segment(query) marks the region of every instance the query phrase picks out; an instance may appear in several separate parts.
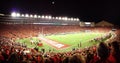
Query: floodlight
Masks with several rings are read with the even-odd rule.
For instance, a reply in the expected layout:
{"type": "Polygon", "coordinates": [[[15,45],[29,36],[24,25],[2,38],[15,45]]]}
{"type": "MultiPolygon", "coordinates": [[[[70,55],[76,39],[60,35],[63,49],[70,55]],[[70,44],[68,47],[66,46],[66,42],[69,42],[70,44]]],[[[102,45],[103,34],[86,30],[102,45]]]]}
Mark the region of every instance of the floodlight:
{"type": "Polygon", "coordinates": [[[25,14],[25,17],[29,17],[29,15],[27,14],[25,14]]]}
{"type": "Polygon", "coordinates": [[[23,14],[20,16],[24,17],[26,15],[23,14]]]}
{"type": "Polygon", "coordinates": [[[16,13],[16,17],[20,17],[20,13],[16,13]]]}
{"type": "Polygon", "coordinates": [[[72,20],[77,21],[77,19],[75,18],[72,20]]]}
{"type": "Polygon", "coordinates": [[[71,21],[73,21],[73,18],[70,18],[71,21]]]}
{"type": "Polygon", "coordinates": [[[37,18],[37,15],[34,15],[34,18],[37,18]]]}
{"type": "Polygon", "coordinates": [[[66,17],[62,17],[62,20],[67,20],[69,18],[66,17]]]}
{"type": "Polygon", "coordinates": [[[33,18],[33,15],[30,15],[31,18],[33,18]]]}
{"type": "Polygon", "coordinates": [[[79,18],[77,18],[77,21],[79,21],[79,18]]]}
{"type": "Polygon", "coordinates": [[[39,18],[42,16],[38,15],[38,19],[39,18]]]}
{"type": "Polygon", "coordinates": [[[69,18],[65,17],[64,16],[64,20],[67,20],[69,18]]]}
{"type": "Polygon", "coordinates": [[[45,16],[40,17],[43,18],[45,18],[45,16]]]}
{"type": "Polygon", "coordinates": [[[18,15],[14,12],[12,12],[11,15],[12,17],[16,17],[18,15]]]}
{"type": "Polygon", "coordinates": [[[50,19],[53,17],[49,16],[47,17],[50,19]]]}
{"type": "Polygon", "coordinates": [[[61,20],[63,18],[60,17],[57,19],[61,20]]]}
{"type": "Polygon", "coordinates": [[[49,16],[45,16],[46,20],[48,17],[49,16]]]}
{"type": "Polygon", "coordinates": [[[55,18],[58,19],[58,17],[55,18]]]}

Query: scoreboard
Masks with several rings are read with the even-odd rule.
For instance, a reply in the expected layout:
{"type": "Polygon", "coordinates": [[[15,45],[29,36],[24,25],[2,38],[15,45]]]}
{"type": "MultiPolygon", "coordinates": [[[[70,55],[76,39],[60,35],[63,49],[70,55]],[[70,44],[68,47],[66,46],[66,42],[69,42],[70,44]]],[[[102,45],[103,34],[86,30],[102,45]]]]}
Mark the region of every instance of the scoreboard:
{"type": "Polygon", "coordinates": [[[82,27],[94,27],[95,25],[95,23],[93,22],[81,22],[78,24],[82,27]]]}

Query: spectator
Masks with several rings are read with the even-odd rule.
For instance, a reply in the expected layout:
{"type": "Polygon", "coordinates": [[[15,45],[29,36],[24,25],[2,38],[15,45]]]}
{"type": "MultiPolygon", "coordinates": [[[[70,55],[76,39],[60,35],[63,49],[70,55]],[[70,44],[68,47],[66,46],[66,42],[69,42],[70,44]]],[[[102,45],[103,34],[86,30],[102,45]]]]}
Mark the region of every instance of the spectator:
{"type": "Polygon", "coordinates": [[[109,61],[110,60],[114,63],[120,63],[120,47],[119,42],[115,41],[111,43],[111,53],[109,57],[109,61]]]}
{"type": "Polygon", "coordinates": [[[0,63],[3,63],[4,62],[4,58],[1,51],[0,52],[0,63]]]}
{"type": "Polygon", "coordinates": [[[82,61],[80,57],[77,56],[79,55],[74,55],[70,58],[69,63],[82,63],[82,61]]]}
{"type": "Polygon", "coordinates": [[[110,63],[109,59],[108,61],[109,53],[109,49],[105,43],[103,42],[101,42],[98,47],[97,51],[98,57],[99,59],[94,63],[110,63]]]}

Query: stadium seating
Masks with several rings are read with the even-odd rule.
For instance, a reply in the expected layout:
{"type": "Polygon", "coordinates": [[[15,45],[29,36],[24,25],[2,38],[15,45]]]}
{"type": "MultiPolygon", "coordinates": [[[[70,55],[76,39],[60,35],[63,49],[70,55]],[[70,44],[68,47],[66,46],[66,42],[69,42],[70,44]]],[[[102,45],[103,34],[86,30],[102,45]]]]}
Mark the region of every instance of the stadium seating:
{"type": "Polygon", "coordinates": [[[1,25],[2,29],[0,30],[1,34],[0,35],[6,36],[10,38],[23,38],[33,36],[38,36],[40,34],[48,35],[53,34],[65,33],[80,32],[86,32],[84,31],[89,30],[93,32],[101,32],[106,33],[111,30],[111,27],[81,27],[77,25],[60,25],[62,26],[58,25],[59,26],[55,25],[39,25],[35,24],[37,25],[33,24],[9,24],[7,25],[1,25]]]}

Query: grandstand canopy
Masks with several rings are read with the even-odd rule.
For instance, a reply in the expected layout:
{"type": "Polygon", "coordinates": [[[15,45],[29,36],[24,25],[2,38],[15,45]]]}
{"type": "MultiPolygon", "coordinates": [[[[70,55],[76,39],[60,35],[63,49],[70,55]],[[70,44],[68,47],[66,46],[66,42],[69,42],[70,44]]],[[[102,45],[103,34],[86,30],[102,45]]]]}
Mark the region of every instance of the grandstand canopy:
{"type": "Polygon", "coordinates": [[[95,24],[97,26],[110,26],[110,27],[115,25],[104,20],[102,20],[102,21],[95,24]]]}

